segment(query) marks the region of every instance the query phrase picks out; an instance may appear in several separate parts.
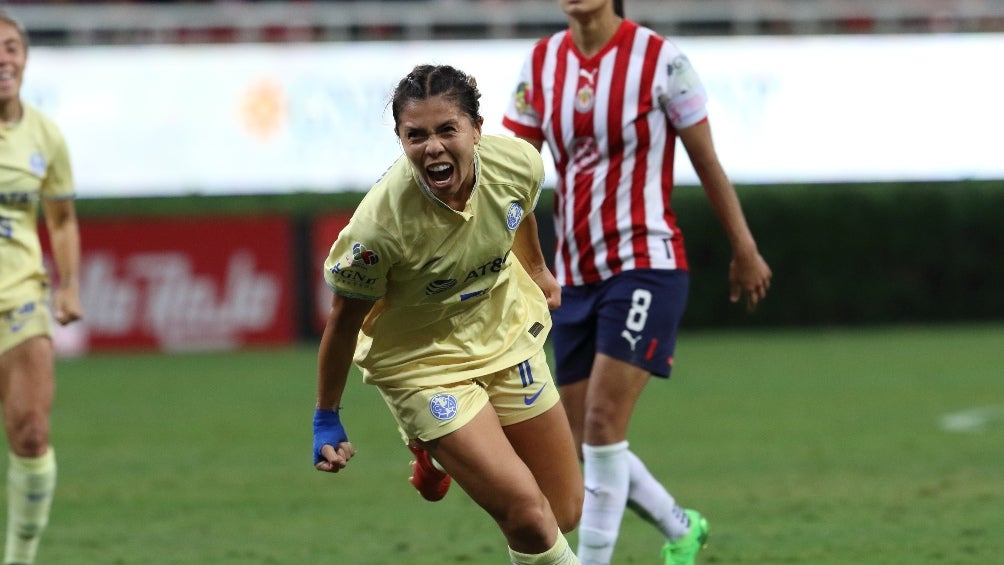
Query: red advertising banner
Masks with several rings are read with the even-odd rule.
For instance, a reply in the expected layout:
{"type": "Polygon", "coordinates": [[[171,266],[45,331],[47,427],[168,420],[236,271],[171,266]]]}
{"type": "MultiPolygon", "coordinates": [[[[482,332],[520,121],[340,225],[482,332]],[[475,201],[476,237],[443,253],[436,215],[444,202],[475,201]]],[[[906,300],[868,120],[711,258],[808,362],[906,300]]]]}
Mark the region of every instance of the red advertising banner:
{"type": "Polygon", "coordinates": [[[258,217],[217,217],[186,219],[81,220],[82,254],[80,284],[85,316],[83,321],[59,330],[55,341],[77,351],[117,349],[158,349],[163,350],[230,349],[248,345],[281,345],[295,340],[293,229],[289,219],[282,216],[258,217]]]}
{"type": "Polygon", "coordinates": [[[311,253],[308,264],[309,280],[314,290],[311,310],[312,326],[317,334],[323,333],[331,303],[332,291],[323,278],[323,264],[327,257],[331,246],[340,232],[348,223],[352,213],[336,213],[319,216],[315,219],[310,228],[311,253]]]}

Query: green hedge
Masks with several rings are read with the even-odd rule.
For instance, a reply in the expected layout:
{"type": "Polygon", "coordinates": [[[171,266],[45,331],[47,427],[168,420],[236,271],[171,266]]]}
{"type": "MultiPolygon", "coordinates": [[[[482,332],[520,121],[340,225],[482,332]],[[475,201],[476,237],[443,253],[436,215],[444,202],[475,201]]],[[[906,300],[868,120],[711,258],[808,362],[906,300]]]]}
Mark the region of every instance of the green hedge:
{"type": "MultiPolygon", "coordinates": [[[[678,187],[672,200],[685,236],[692,277],[690,298],[683,324],[690,327],[878,324],[891,323],[990,320],[1004,317],[1004,182],[985,182],[772,186],[737,186],[749,224],[764,256],[775,272],[769,297],[753,315],[728,301],[727,271],[731,249],[700,187],[678,187]]],[[[287,195],[78,200],[80,217],[273,213],[286,213],[306,223],[314,214],[353,208],[362,194],[303,193],[287,195]]],[[[549,234],[550,197],[544,197],[538,210],[543,234],[549,234]]]]}
{"type": "Polygon", "coordinates": [[[701,189],[689,187],[677,189],[673,202],[685,235],[692,273],[691,297],[684,323],[691,326],[747,325],[799,325],[925,322],[1002,319],[1004,315],[1004,182],[962,182],[865,185],[751,186],[737,188],[749,223],[761,252],[773,269],[774,277],[768,298],[752,317],[727,301],[727,271],[730,249],[701,189]]]}

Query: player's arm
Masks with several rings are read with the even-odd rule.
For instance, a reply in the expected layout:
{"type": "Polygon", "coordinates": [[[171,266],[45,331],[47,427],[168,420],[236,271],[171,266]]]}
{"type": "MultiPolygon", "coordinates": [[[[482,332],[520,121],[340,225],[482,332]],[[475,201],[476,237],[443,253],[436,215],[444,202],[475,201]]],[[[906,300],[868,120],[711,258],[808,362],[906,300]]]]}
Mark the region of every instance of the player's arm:
{"type": "Polygon", "coordinates": [[[730,300],[737,303],[745,293],[747,310],[752,311],[765,296],[770,286],[772,272],[758,250],[757,245],[749,229],[734,187],[723,169],[715,151],[709,122],[705,119],[693,125],[679,130],[679,136],[714,211],[725,231],[731,246],[733,254],[729,269],[730,291],[730,300]]]}
{"type": "Polygon", "coordinates": [[[561,290],[555,278],[547,266],[540,244],[536,219],[534,213],[529,213],[525,217],[516,231],[513,246],[513,251],[523,267],[544,293],[549,309],[554,309],[561,305],[561,290]]]}
{"type": "Polygon", "coordinates": [[[314,461],[316,469],[329,472],[337,472],[345,467],[355,452],[340,422],[338,411],[346,384],[355,349],[358,333],[365,317],[373,305],[372,301],[345,297],[333,293],[332,305],[320,343],[318,355],[318,370],[317,401],[314,420],[314,461]]]}
{"type": "Polygon", "coordinates": [[[80,241],[79,228],[73,199],[69,198],[63,199],[42,199],[42,205],[53,254],[58,274],[58,285],[53,296],[53,313],[58,322],[65,325],[81,318],[83,314],[79,291],[80,241]]]}

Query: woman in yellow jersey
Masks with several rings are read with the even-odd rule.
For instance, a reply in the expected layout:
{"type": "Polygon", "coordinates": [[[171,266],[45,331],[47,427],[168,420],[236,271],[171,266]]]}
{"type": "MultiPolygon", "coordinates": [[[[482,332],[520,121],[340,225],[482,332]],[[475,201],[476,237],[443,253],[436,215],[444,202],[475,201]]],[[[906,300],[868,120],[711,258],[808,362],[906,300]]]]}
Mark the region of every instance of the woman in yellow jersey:
{"type": "Polygon", "coordinates": [[[391,106],[397,135],[405,153],[370,190],[332,246],[323,274],[335,294],[319,350],[318,395],[314,421],[314,464],[318,470],[336,473],[345,468],[355,452],[340,421],[339,409],[351,362],[358,364],[366,382],[377,386],[416,458],[412,482],[429,501],[443,497],[452,477],[497,522],[508,544],[511,564],[579,564],[562,534],[577,526],[582,498],[582,480],[570,431],[546,362],[544,344],[551,325],[549,310],[560,304],[560,290],[542,255],[533,214],[544,175],[540,155],[530,144],[512,137],[483,134],[476,80],[450,66],[419,65],[396,85],[391,106]]]}
{"type": "Polygon", "coordinates": [[[4,564],[33,564],[41,533],[47,523],[56,479],[55,457],[49,442],[51,408],[54,395],[54,358],[50,326],[50,314],[62,325],[78,320],[83,315],[78,291],[79,235],[73,200],[73,183],[67,147],[56,125],[19,98],[29,45],[26,32],[19,22],[0,9],[0,396],[5,431],[10,451],[7,488],[8,514],[4,564]],[[49,308],[50,282],[44,268],[36,222],[38,202],[42,205],[58,274],[58,284],[52,294],[52,315],[49,308]]]}

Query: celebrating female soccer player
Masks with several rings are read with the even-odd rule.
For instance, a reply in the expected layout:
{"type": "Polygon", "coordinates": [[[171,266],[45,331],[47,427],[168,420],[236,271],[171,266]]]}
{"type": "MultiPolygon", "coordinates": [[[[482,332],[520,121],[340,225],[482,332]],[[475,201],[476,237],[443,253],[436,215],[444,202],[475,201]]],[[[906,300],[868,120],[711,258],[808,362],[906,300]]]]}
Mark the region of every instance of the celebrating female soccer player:
{"type": "MultiPolygon", "coordinates": [[[[554,266],[563,289],[563,305],[554,312],[555,375],[584,466],[585,496],[578,553],[584,564],[609,564],[626,505],[659,528],[667,540],[662,553],[667,564],[690,564],[707,539],[707,521],[695,510],[684,510],[628,448],[626,434],[633,409],[650,376],[669,378],[679,323],[689,287],[682,236],[670,207],[675,140],[679,136],[733,248],[729,275],[733,303],[745,296],[749,310],[765,297],[772,276],[748,228],[736,194],[716,156],[705,104],[705,91],[687,58],[669,41],[623,17],[613,0],[558,0],[570,27],[538,42],[526,60],[503,124],[539,148],[547,142],[558,173],[555,204],[557,249],[554,266]]],[[[671,434],[673,418],[667,416],[665,429],[671,434]]]]}
{"type": "MultiPolygon", "coordinates": [[[[318,397],[314,421],[314,462],[318,471],[339,472],[355,453],[338,416],[349,367],[353,360],[362,370],[365,382],[376,385],[426,471],[447,477],[432,468],[428,454],[497,522],[508,543],[512,564],[579,564],[562,533],[576,526],[582,504],[582,479],[569,427],[542,350],[551,325],[549,307],[560,303],[560,289],[544,262],[533,215],[544,173],[540,154],[529,144],[513,137],[484,135],[475,79],[449,66],[415,66],[397,85],[391,105],[396,132],[405,153],[367,194],[331,248],[323,273],[335,293],[319,351],[318,397]]],[[[416,465],[415,485],[430,499],[441,497],[447,484],[424,485],[416,465]]]]}
{"type": "Polygon", "coordinates": [[[83,315],[78,291],[79,235],[73,199],[73,186],[68,150],[56,125],[19,97],[29,42],[24,27],[5,12],[0,11],[0,190],[0,393],[5,431],[10,446],[8,477],[8,517],[4,563],[33,564],[40,537],[47,523],[56,479],[55,455],[49,443],[51,407],[54,395],[54,357],[51,339],[48,277],[43,265],[40,241],[36,227],[37,203],[41,200],[59,278],[52,300],[52,312],[59,323],[67,325],[83,315]]]}

